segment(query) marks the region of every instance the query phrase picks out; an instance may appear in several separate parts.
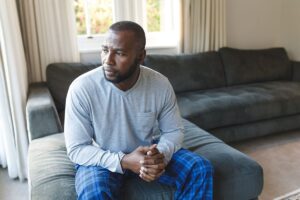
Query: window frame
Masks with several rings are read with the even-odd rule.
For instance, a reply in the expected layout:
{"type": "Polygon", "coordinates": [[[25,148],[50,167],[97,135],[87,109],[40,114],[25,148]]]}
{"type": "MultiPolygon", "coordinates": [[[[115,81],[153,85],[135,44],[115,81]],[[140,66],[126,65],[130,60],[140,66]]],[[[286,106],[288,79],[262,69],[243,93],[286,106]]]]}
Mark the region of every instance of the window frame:
{"type": "MultiPolygon", "coordinates": [[[[161,7],[165,10],[161,10],[163,20],[161,22],[161,32],[147,32],[147,18],[145,12],[146,0],[137,0],[142,3],[140,3],[136,6],[139,13],[138,14],[139,16],[143,16],[138,23],[142,25],[145,31],[147,40],[146,45],[146,49],[155,49],[174,48],[178,48],[179,29],[179,25],[174,22],[179,21],[179,16],[175,14],[179,9],[178,1],[170,0],[164,0],[165,5],[161,7]]],[[[89,14],[87,14],[87,6],[89,2],[85,0],[84,2],[85,6],[85,14],[87,34],[85,35],[77,35],[78,48],[80,53],[86,53],[99,52],[101,48],[101,44],[103,43],[105,38],[105,34],[91,34],[89,28],[87,20],[89,20],[89,14]]],[[[122,14],[124,15],[124,13],[117,13],[121,8],[116,6],[119,0],[113,0],[113,22],[123,20],[122,14]]]]}

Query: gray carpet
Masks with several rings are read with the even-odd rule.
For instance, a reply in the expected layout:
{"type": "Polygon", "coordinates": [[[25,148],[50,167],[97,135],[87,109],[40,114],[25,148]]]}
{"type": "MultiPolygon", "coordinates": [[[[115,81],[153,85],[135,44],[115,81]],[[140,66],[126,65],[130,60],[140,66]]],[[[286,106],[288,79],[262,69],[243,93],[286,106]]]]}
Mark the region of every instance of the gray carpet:
{"type": "Polygon", "coordinates": [[[275,199],[273,200],[299,200],[300,198],[300,189],[297,190],[292,192],[288,194],[282,196],[275,199]]]}
{"type": "Polygon", "coordinates": [[[291,192],[300,188],[300,143],[300,131],[292,131],[294,132],[289,132],[272,135],[240,143],[234,144],[230,144],[234,147],[245,153],[254,159],[261,164],[264,170],[264,186],[263,191],[259,199],[262,200],[271,200],[291,192]]]}

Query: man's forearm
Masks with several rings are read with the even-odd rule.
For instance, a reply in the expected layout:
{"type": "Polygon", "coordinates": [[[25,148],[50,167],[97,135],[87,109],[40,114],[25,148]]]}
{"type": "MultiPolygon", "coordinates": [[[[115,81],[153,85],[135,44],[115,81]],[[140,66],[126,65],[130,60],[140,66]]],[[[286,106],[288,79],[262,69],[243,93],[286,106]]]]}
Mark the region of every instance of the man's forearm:
{"type": "Polygon", "coordinates": [[[70,148],[68,148],[68,154],[72,162],[73,162],[80,165],[91,166],[100,166],[107,169],[112,172],[123,173],[123,171],[120,162],[124,155],[124,153],[120,152],[115,152],[105,151],[98,147],[91,145],[81,145],[76,147],[70,148]]]}

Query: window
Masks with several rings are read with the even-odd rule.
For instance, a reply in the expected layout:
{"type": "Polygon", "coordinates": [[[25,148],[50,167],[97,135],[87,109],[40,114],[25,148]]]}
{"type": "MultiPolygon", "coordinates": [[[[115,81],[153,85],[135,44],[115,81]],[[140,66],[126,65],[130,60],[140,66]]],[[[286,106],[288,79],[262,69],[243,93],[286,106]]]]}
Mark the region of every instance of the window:
{"type": "Polygon", "coordinates": [[[100,45],[104,39],[104,35],[107,31],[109,26],[114,22],[117,21],[130,19],[140,24],[146,32],[147,42],[146,48],[153,48],[174,47],[177,45],[178,25],[174,22],[178,21],[175,14],[177,10],[178,6],[174,0],[74,0],[75,4],[75,11],[79,48],[81,52],[99,51],[100,45]]]}
{"type": "Polygon", "coordinates": [[[106,32],[109,26],[112,22],[113,21],[112,16],[113,15],[112,8],[112,0],[92,0],[94,1],[88,0],[75,0],[75,10],[76,16],[77,34],[80,35],[85,35],[89,36],[97,34],[102,34],[106,32]]]}

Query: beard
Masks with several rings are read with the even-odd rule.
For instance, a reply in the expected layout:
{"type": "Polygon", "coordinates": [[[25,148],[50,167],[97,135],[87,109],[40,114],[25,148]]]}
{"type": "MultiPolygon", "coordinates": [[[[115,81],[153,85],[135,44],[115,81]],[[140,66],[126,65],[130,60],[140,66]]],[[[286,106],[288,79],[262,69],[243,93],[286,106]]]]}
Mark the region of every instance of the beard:
{"type": "Polygon", "coordinates": [[[108,78],[105,72],[104,67],[103,68],[104,76],[106,80],[115,84],[117,84],[127,80],[132,77],[135,72],[139,66],[139,61],[140,60],[136,59],[135,60],[132,65],[131,65],[126,73],[122,75],[117,72],[115,72],[115,77],[112,79],[108,78]]]}

